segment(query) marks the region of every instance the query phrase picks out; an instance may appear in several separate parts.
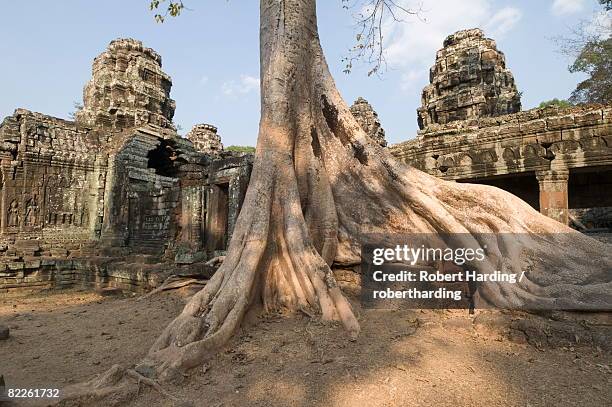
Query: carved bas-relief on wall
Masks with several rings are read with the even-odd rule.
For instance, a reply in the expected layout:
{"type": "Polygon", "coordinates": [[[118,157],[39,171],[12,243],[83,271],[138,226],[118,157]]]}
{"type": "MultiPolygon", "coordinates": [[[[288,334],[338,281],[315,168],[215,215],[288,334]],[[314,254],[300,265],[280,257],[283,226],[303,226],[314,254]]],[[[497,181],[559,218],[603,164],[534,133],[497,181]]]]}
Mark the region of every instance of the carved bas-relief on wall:
{"type": "Polygon", "coordinates": [[[16,200],[12,200],[9,207],[8,212],[7,219],[7,223],[9,227],[16,227],[20,226],[19,208],[19,204],[16,200]]]}
{"type": "Polygon", "coordinates": [[[84,134],[87,130],[80,128],[74,123],[19,109],[13,115],[5,119],[0,128],[0,135],[3,141],[0,169],[4,180],[2,187],[1,199],[4,210],[1,227],[3,235],[14,235],[18,238],[40,238],[42,231],[58,227],[71,226],[85,230],[70,230],[70,234],[87,234],[90,207],[88,191],[89,187],[88,177],[93,169],[88,151],[96,146],[96,140],[86,141],[84,134]]]}

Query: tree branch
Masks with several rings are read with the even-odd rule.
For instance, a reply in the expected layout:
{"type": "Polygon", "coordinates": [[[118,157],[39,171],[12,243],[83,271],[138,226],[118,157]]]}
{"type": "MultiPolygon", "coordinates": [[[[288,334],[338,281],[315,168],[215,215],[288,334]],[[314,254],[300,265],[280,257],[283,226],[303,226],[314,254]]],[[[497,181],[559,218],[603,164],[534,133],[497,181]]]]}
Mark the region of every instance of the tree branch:
{"type": "Polygon", "coordinates": [[[350,49],[348,55],[342,60],[346,64],[343,72],[350,73],[354,65],[358,61],[362,61],[371,66],[368,75],[379,74],[381,69],[387,67],[384,54],[384,39],[383,26],[387,21],[398,22],[403,22],[402,16],[416,16],[418,19],[422,11],[422,6],[415,10],[405,7],[396,0],[342,0],[343,8],[348,9],[359,7],[360,11],[355,16],[357,29],[356,40],[356,44],[350,49]]]}

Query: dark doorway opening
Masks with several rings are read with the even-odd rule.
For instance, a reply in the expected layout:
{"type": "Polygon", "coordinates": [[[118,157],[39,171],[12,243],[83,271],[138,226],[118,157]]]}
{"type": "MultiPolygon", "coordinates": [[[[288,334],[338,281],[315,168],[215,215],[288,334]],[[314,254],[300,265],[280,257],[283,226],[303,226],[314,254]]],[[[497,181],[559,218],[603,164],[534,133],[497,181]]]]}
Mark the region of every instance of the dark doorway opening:
{"type": "Polygon", "coordinates": [[[483,184],[497,187],[513,194],[517,196],[539,211],[539,185],[534,172],[525,172],[527,173],[505,175],[501,176],[486,178],[463,180],[458,180],[458,182],[469,183],[483,184]]]}
{"type": "Polygon", "coordinates": [[[213,252],[217,250],[225,250],[227,244],[229,205],[229,183],[211,185],[208,194],[208,201],[206,229],[206,246],[208,252],[213,252]]]}
{"type": "Polygon", "coordinates": [[[568,184],[568,197],[570,212],[570,218],[578,229],[603,229],[612,230],[612,169],[608,167],[589,167],[585,168],[571,169],[568,184]]]}
{"type": "Polygon", "coordinates": [[[154,169],[156,174],[168,177],[176,177],[178,172],[175,163],[178,157],[178,154],[173,145],[168,140],[162,140],[156,148],[150,151],[147,156],[148,160],[148,168],[154,169]]]}

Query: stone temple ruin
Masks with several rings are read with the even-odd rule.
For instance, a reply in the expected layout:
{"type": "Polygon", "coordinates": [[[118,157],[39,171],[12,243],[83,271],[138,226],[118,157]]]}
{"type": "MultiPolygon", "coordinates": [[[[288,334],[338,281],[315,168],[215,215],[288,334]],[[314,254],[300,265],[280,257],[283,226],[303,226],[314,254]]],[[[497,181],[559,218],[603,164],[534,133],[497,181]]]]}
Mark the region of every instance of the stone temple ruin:
{"type": "Polygon", "coordinates": [[[434,66],[430,70],[430,84],[425,87],[422,93],[422,107],[417,110],[419,128],[423,129],[434,124],[446,124],[454,121],[476,119],[480,117],[494,117],[517,112],[521,110],[520,96],[515,85],[513,75],[506,67],[504,54],[497,49],[495,41],[485,37],[480,28],[456,32],[445,39],[443,48],[437,52],[434,66]]]}
{"type": "Polygon", "coordinates": [[[217,134],[217,129],[215,126],[208,124],[200,124],[193,127],[193,128],[185,137],[190,140],[198,151],[207,153],[213,155],[217,155],[223,151],[223,145],[221,141],[221,137],[217,134]]]}
{"type": "Polygon", "coordinates": [[[448,180],[493,185],[517,195],[544,214],[581,230],[595,231],[612,227],[612,106],[584,106],[561,109],[556,107],[520,111],[520,99],[512,75],[506,67],[503,54],[497,50],[494,40],[485,38],[481,30],[473,29],[458,32],[447,37],[430,72],[430,84],[423,90],[422,107],[418,109],[418,122],[421,129],[416,139],[392,146],[391,151],[397,158],[432,175],[448,180]]]}
{"type": "MultiPolygon", "coordinates": [[[[172,122],[176,103],[170,98],[171,78],[163,72],[161,56],[133,39],[117,39],[94,61],[92,78],[84,89],[84,105],[72,122],[20,109],[0,123],[0,292],[87,283],[98,287],[113,286],[132,290],[145,289],[160,282],[169,273],[210,273],[201,261],[220,254],[226,249],[244,197],[252,168],[252,155],[225,151],[216,127],[209,124],[197,124],[184,138],[179,136],[172,122]]],[[[612,106],[586,106],[563,109],[551,108],[520,111],[520,96],[503,56],[492,39],[485,38],[481,30],[473,29],[450,35],[437,55],[417,113],[420,129],[416,139],[389,147],[397,158],[428,173],[449,180],[493,185],[514,193],[548,216],[584,230],[612,229],[612,106]]],[[[375,111],[365,99],[359,97],[350,109],[366,133],[379,145],[386,146],[385,133],[375,111]]]]}
{"type": "Polygon", "coordinates": [[[381,125],[380,121],[377,114],[367,100],[361,97],[359,97],[350,108],[351,112],[363,130],[377,143],[383,147],[387,147],[387,142],[385,138],[385,132],[381,125]]]}
{"type": "Polygon", "coordinates": [[[94,60],[92,78],[84,90],[84,106],[75,116],[74,122],[19,109],[0,124],[0,170],[2,174],[0,205],[0,292],[16,289],[71,285],[80,281],[131,288],[146,287],[157,275],[155,265],[161,258],[183,264],[210,257],[225,249],[246,191],[252,163],[251,155],[225,152],[214,127],[209,125],[197,125],[185,139],[178,135],[172,121],[176,103],[170,98],[171,78],[162,71],[161,56],[133,39],[119,39],[111,42],[106,51],[94,60]]]}
{"type": "Polygon", "coordinates": [[[161,70],[161,56],[151,49],[143,47],[142,42],[131,39],[122,39],[110,42],[107,50],[94,59],[92,71],[92,78],[85,87],[83,97],[84,105],[82,110],[76,113],[76,122],[86,126],[120,131],[124,129],[151,124],[164,128],[175,129],[172,120],[176,105],[170,97],[171,78],[161,70]]]}

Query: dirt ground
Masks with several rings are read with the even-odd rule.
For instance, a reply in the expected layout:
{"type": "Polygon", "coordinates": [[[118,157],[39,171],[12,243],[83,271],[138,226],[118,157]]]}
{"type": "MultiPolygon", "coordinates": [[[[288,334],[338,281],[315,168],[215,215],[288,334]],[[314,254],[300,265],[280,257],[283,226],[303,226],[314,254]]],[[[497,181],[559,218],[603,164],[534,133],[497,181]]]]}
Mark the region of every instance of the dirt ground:
{"type": "MultiPolygon", "coordinates": [[[[240,406],[293,407],[430,406],[612,406],[612,359],[611,354],[595,346],[550,348],[512,342],[489,330],[477,329],[466,311],[391,311],[358,309],[363,332],[357,341],[350,343],[340,326],[321,323],[301,315],[291,317],[275,316],[262,317],[244,329],[213,359],[190,373],[180,385],[165,385],[165,389],[182,401],[172,401],[146,386],[129,405],[146,407],[161,406],[240,406]]],[[[11,328],[11,339],[0,342],[0,375],[4,375],[7,388],[58,388],[92,378],[114,364],[133,365],[143,357],[161,330],[183,307],[186,292],[166,292],[138,302],[136,296],[102,296],[93,292],[69,290],[0,299],[0,321],[11,328]]],[[[17,405],[45,405],[49,402],[21,400],[17,405]]]]}

